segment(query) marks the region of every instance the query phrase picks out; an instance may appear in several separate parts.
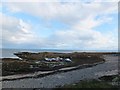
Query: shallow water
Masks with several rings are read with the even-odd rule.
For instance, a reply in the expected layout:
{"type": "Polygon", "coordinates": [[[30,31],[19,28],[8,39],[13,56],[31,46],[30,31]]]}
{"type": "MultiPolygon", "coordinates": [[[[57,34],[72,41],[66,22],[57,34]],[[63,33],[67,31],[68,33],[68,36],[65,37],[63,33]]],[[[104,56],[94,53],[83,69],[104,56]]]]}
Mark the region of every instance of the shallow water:
{"type": "Polygon", "coordinates": [[[74,50],[61,50],[47,49],[2,49],[1,52],[2,53],[1,58],[16,58],[18,57],[14,55],[14,53],[21,52],[32,52],[36,53],[41,52],[53,52],[66,53],[70,53],[76,51],[74,50]]]}

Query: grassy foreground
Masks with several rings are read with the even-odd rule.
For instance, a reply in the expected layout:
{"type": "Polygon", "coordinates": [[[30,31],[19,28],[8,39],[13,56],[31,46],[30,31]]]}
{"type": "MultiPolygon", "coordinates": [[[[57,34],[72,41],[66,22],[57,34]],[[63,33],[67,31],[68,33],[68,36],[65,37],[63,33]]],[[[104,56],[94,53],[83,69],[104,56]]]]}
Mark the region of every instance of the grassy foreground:
{"type": "Polygon", "coordinates": [[[106,82],[99,81],[95,80],[91,80],[89,81],[82,81],[78,83],[70,85],[65,85],[64,88],[114,88],[116,87],[106,82]]]}
{"type": "Polygon", "coordinates": [[[105,76],[101,77],[97,80],[87,80],[81,81],[77,83],[66,85],[65,85],[61,87],[56,88],[55,90],[58,89],[63,89],[68,90],[66,89],[70,88],[74,90],[75,89],[79,90],[81,88],[104,88],[115,89],[119,89],[120,80],[120,76],[118,75],[112,75],[110,76],[105,76]]]}

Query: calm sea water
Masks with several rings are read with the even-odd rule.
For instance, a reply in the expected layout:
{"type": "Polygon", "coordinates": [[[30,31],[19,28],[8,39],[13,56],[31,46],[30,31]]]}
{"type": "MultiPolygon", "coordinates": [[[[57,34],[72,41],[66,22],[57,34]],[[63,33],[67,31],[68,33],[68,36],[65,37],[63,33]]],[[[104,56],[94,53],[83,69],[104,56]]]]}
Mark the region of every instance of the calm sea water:
{"type": "Polygon", "coordinates": [[[35,52],[33,53],[42,52],[56,52],[63,53],[67,53],[76,52],[73,50],[56,50],[48,49],[50,50],[46,49],[2,49],[1,52],[2,53],[1,58],[7,58],[12,57],[16,58],[18,57],[14,55],[14,53],[21,52],[35,52]]]}
{"type": "MultiPolygon", "coordinates": [[[[14,53],[21,52],[35,52],[33,53],[42,52],[53,52],[66,53],[79,52],[86,52],[88,51],[76,50],[62,50],[48,49],[1,49],[0,52],[1,56],[0,54],[0,58],[8,58],[12,57],[16,58],[18,57],[14,55],[14,53]]],[[[100,51],[101,50],[97,51],[92,51],[94,50],[90,51],[87,52],[109,52],[111,51],[102,50],[100,51]]]]}

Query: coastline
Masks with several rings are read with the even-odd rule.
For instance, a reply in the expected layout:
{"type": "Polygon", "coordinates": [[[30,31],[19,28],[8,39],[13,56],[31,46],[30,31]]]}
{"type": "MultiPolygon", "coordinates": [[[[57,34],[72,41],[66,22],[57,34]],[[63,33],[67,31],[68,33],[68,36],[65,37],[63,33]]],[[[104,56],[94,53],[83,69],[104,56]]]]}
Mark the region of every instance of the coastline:
{"type": "MultiPolygon", "coordinates": [[[[94,54],[98,57],[100,58],[97,58],[101,60],[96,61],[92,60],[94,61],[91,63],[85,63],[78,65],[80,64],[73,66],[75,65],[72,66],[59,68],[54,70],[54,69],[46,71],[42,70],[44,71],[37,70],[39,71],[32,72],[22,73],[22,72],[17,74],[9,75],[0,77],[0,80],[3,81],[15,80],[29,78],[36,78],[43,77],[49,75],[56,74],[54,73],[66,72],[78,69],[81,69],[95,66],[99,64],[101,64],[105,62],[104,54],[105,56],[107,54],[114,55],[110,53],[103,53],[105,54],[101,53],[97,54],[93,53],[87,54],[89,53],[82,53],[87,55],[84,56],[86,57],[90,56],[91,58],[90,54],[94,54]]],[[[75,55],[78,54],[80,53],[75,53],[75,55]]],[[[8,58],[8,60],[10,59],[12,58],[8,58]]],[[[16,60],[18,59],[14,59],[12,60],[16,60]]],[[[88,59],[90,60],[93,58],[88,59]]],[[[64,53],[61,54],[64,55],[64,53]]]]}
{"type": "Polygon", "coordinates": [[[105,62],[101,64],[96,65],[96,66],[80,69],[78,69],[66,72],[58,73],[60,72],[50,75],[48,75],[44,77],[28,78],[17,80],[2,81],[2,87],[5,88],[32,88],[30,89],[39,88],[55,88],[59,86],[61,86],[77,83],[82,80],[98,79],[100,77],[108,75],[114,75],[119,73],[115,72],[117,71],[113,72],[114,70],[118,70],[118,65],[117,67],[118,61],[118,56],[110,55],[105,55],[104,57],[106,61],[107,62],[105,62]],[[108,73],[103,73],[106,72],[108,73]]]}
{"type": "MultiPolygon", "coordinates": [[[[61,71],[62,69],[62,68],[66,68],[65,70],[63,69],[64,71],[67,71],[67,69],[68,68],[72,67],[72,69],[82,68],[92,66],[91,64],[97,63],[103,61],[105,61],[103,57],[102,58],[103,54],[99,53],[100,54],[92,53],[84,53],[86,52],[80,53],[76,52],[72,53],[62,53],[46,52],[39,53],[25,52],[20,52],[19,54],[19,52],[15,55],[19,57],[20,58],[5,58],[1,59],[2,63],[2,68],[3,72],[2,75],[5,76],[11,75],[24,74],[34,73],[39,71],[43,72],[44,70],[44,72],[51,71],[61,71]],[[46,57],[50,59],[53,59],[58,60],[60,61],[46,61],[45,59],[46,57]],[[66,57],[67,58],[72,61],[65,61],[66,57]],[[62,57],[62,61],[60,60],[58,59],[61,59],[62,57]]],[[[68,70],[69,71],[69,68],[68,70]]]]}
{"type": "Polygon", "coordinates": [[[85,64],[72,67],[61,68],[61,69],[50,71],[42,71],[44,72],[39,71],[34,73],[26,74],[10,75],[8,76],[4,76],[0,77],[3,78],[1,80],[3,81],[16,80],[28,78],[36,78],[43,77],[49,75],[56,74],[54,73],[66,72],[78,69],[88,68],[89,67],[96,66],[96,65],[104,63],[104,61],[101,61],[101,62],[90,64],[85,64]]]}

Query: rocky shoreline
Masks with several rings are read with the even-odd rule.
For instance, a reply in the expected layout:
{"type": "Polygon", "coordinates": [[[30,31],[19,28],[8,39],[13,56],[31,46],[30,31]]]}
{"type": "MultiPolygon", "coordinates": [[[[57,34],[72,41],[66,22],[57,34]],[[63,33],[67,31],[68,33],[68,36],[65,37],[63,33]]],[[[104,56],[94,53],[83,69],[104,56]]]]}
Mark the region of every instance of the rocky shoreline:
{"type": "MultiPolygon", "coordinates": [[[[20,58],[3,58],[1,59],[2,65],[2,76],[16,75],[19,74],[26,74],[38,72],[42,72],[55,71],[60,71],[62,70],[67,71],[67,68],[72,68],[74,69],[87,67],[92,66],[92,64],[96,63],[103,62],[105,61],[101,54],[95,53],[97,54],[93,53],[80,53],[76,52],[72,53],[61,53],[45,52],[37,53],[25,52],[21,52],[17,54],[19,55],[18,57],[20,58]],[[66,70],[65,70],[62,68],[66,68],[66,70]]],[[[69,72],[69,69],[68,70],[69,72]]]]}
{"type": "Polygon", "coordinates": [[[53,74],[63,72],[72,71],[73,70],[86,68],[94,66],[100,64],[104,63],[104,61],[101,61],[101,62],[90,64],[85,64],[72,67],[62,68],[57,70],[49,71],[42,71],[44,72],[39,71],[34,73],[26,74],[20,74],[16,75],[4,76],[0,77],[3,78],[1,80],[3,81],[16,80],[28,78],[37,78],[42,77],[53,74]]]}
{"type": "MultiPolygon", "coordinates": [[[[3,63],[2,69],[3,71],[3,76],[1,77],[0,78],[2,81],[10,80],[14,80],[28,78],[35,78],[42,77],[53,74],[61,72],[73,71],[72,70],[87,68],[90,67],[100,64],[101,64],[105,62],[103,55],[110,54],[112,53],[77,53],[79,52],[71,53],[54,53],[50,52],[36,53],[22,52],[17,54],[21,56],[18,58],[3,58],[1,62],[3,63]],[[58,56],[63,58],[67,57],[71,57],[71,58],[73,61],[73,63],[67,63],[67,64],[63,66],[63,65],[61,66],[57,66],[57,68],[53,68],[52,66],[52,68],[45,66],[44,65],[43,71],[41,67],[38,67],[38,69],[36,68],[32,68],[32,69],[28,66],[34,65],[39,66],[42,62],[39,61],[41,63],[34,64],[39,60],[36,60],[36,58],[38,59],[39,56],[40,60],[41,60],[46,57],[56,57],[58,56]],[[32,58],[34,57],[34,59],[30,59],[32,56],[32,58]],[[36,57],[35,59],[34,55],[36,55],[36,57]],[[10,74],[11,72],[15,74],[10,74]],[[27,59],[25,58],[26,56],[27,58],[27,59]],[[26,72],[26,73],[23,72],[27,71],[26,72]],[[20,58],[22,59],[19,59],[20,58]],[[24,70],[26,71],[23,71],[24,70]]],[[[47,64],[51,64],[51,62],[47,62],[47,64]]],[[[112,54],[115,55],[116,55],[116,53],[112,54]]],[[[52,62],[55,63],[57,62],[52,62]]],[[[59,63],[58,61],[57,63],[59,63]]],[[[63,61],[62,63],[64,63],[63,61]]],[[[54,63],[53,65],[55,65],[54,63]]]]}
{"type": "Polygon", "coordinates": [[[80,69],[78,69],[66,72],[56,73],[48,75],[44,77],[39,77],[41,76],[34,78],[36,77],[32,78],[28,78],[15,80],[2,81],[2,87],[5,88],[23,88],[21,89],[27,88],[31,88],[31,90],[35,89],[36,88],[55,88],[59,86],[61,86],[77,83],[82,80],[86,80],[97,79],[103,76],[110,75],[114,75],[118,74],[118,56],[112,55],[104,55],[103,57],[105,60],[105,62],[101,64],[97,64],[96,66],[80,69]]]}

